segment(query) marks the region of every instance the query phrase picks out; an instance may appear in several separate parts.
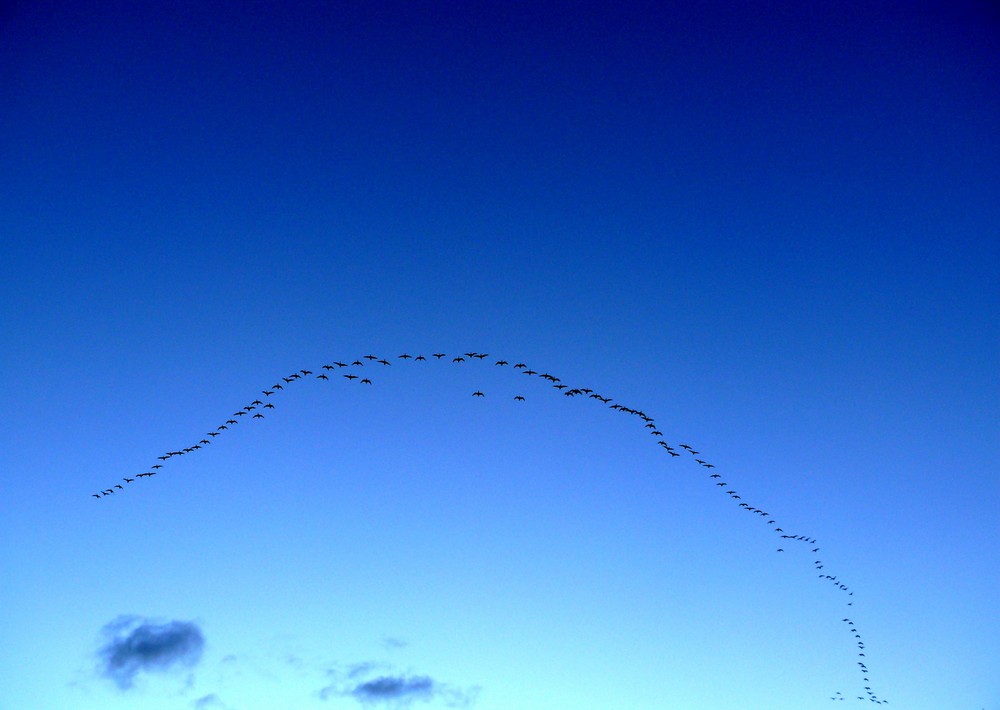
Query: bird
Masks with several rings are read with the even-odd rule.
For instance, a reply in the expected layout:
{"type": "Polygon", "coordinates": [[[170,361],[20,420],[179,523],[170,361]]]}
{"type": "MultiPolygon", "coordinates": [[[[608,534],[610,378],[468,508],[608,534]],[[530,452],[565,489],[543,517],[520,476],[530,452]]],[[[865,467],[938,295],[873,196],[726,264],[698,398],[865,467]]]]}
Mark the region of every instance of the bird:
{"type": "Polygon", "coordinates": [[[456,363],[459,362],[464,362],[465,360],[464,358],[459,356],[460,357],[457,357],[453,358],[452,362],[456,363]]]}
{"type": "Polygon", "coordinates": [[[130,483],[134,481],[136,479],[132,479],[126,477],[122,479],[127,483],[130,483]]]}
{"type": "Polygon", "coordinates": [[[265,405],[264,404],[264,408],[274,408],[274,405],[270,403],[269,403],[265,405]]]}
{"type": "Polygon", "coordinates": [[[722,476],[719,474],[713,474],[709,477],[712,478],[719,478],[722,476]]]}
{"type": "Polygon", "coordinates": [[[306,376],[313,373],[311,371],[303,369],[299,371],[305,376],[306,376]]]}
{"type": "Polygon", "coordinates": [[[124,488],[121,484],[117,484],[116,483],[115,488],[123,490],[124,488]]]}
{"type": "Polygon", "coordinates": [[[162,468],[162,465],[159,464],[151,466],[151,469],[158,469],[162,468]]]}
{"type": "Polygon", "coordinates": [[[262,390],[262,392],[265,396],[269,396],[275,393],[272,391],[266,390],[262,390]]]}
{"type": "Polygon", "coordinates": [[[377,356],[370,354],[364,356],[365,359],[372,360],[377,360],[378,358],[377,356]]]}
{"type": "Polygon", "coordinates": [[[367,384],[371,385],[372,383],[371,379],[365,378],[363,379],[362,379],[360,383],[363,384],[367,384]]]}
{"type": "Polygon", "coordinates": [[[263,404],[263,402],[259,400],[255,399],[252,403],[251,401],[251,405],[255,405],[254,406],[263,404]]]}
{"type": "Polygon", "coordinates": [[[472,396],[476,396],[483,397],[484,395],[484,393],[480,391],[476,390],[472,395],[472,396]]]}
{"type": "Polygon", "coordinates": [[[514,398],[515,401],[525,401],[525,399],[524,397],[520,395],[516,395],[514,398]]]}
{"type": "Polygon", "coordinates": [[[384,359],[381,359],[377,361],[380,363],[386,366],[388,366],[392,364],[388,361],[384,359]]]}
{"type": "Polygon", "coordinates": [[[417,361],[425,361],[426,359],[423,355],[419,355],[414,358],[416,362],[417,361]]]}
{"type": "Polygon", "coordinates": [[[408,354],[405,353],[398,356],[401,359],[409,359],[412,357],[408,354]]]}
{"type": "Polygon", "coordinates": [[[334,366],[330,364],[324,364],[322,367],[322,369],[326,370],[330,370],[334,369],[334,366]]]}
{"type": "Polygon", "coordinates": [[[99,499],[102,496],[99,494],[90,494],[93,495],[91,496],[99,499]]]}
{"type": "Polygon", "coordinates": [[[510,363],[504,360],[498,360],[495,364],[495,365],[504,366],[510,363]]]}
{"type": "Polygon", "coordinates": [[[254,419],[263,418],[264,418],[264,415],[258,412],[259,413],[254,414],[253,417],[254,419]]]}
{"type": "Polygon", "coordinates": [[[348,374],[343,376],[345,377],[345,378],[350,380],[354,379],[358,379],[358,375],[348,374]]]}
{"type": "Polygon", "coordinates": [[[365,364],[359,360],[356,360],[350,364],[353,366],[362,366],[365,364]]]}
{"type": "Polygon", "coordinates": [[[446,354],[444,353],[432,353],[433,357],[440,359],[446,356],[446,354]]]}
{"type": "MultiPolygon", "coordinates": [[[[205,435],[213,437],[218,436],[218,433],[216,432],[209,432],[205,435]]],[[[272,406],[274,405],[270,405],[268,406],[272,406]]]]}
{"type": "Polygon", "coordinates": [[[322,379],[327,380],[329,379],[327,375],[325,374],[319,374],[317,377],[317,379],[322,379]]]}
{"type": "Polygon", "coordinates": [[[527,367],[526,364],[522,363],[518,363],[513,366],[514,369],[522,369],[527,367]]]}
{"type": "Polygon", "coordinates": [[[349,366],[345,363],[337,361],[335,361],[334,364],[338,367],[346,367],[349,366]]]}

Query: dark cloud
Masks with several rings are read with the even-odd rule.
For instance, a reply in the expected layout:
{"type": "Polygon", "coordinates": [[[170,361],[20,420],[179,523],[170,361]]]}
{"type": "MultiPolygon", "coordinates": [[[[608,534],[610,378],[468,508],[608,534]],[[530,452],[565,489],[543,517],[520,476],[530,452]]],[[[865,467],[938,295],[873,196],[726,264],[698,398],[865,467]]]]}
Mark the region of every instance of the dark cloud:
{"type": "Polygon", "coordinates": [[[158,624],[132,616],[121,616],[108,624],[101,630],[108,640],[98,651],[101,664],[101,673],[112,680],[122,689],[132,688],[136,676],[140,671],[151,672],[164,672],[177,667],[192,667],[199,662],[204,646],[204,638],[198,626],[192,622],[176,621],[158,624]]]}
{"type": "Polygon", "coordinates": [[[379,701],[398,700],[404,698],[429,698],[434,694],[435,688],[434,680],[426,676],[404,677],[382,676],[358,685],[351,691],[351,695],[365,701],[379,701]]]}

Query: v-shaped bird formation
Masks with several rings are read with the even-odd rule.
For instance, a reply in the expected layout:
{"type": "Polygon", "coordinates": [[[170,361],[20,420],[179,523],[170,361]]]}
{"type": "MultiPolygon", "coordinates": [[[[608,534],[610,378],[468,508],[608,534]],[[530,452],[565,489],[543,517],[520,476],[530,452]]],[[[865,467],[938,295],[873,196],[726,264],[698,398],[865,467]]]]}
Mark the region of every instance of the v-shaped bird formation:
{"type": "MultiPolygon", "coordinates": [[[[818,555],[820,549],[815,538],[785,530],[769,512],[746,501],[722,476],[692,445],[685,443],[671,444],[664,437],[653,418],[641,409],[618,402],[590,388],[572,387],[553,374],[533,369],[523,362],[510,363],[506,358],[495,359],[494,367],[501,367],[523,376],[545,380],[557,394],[589,401],[612,411],[635,418],[671,460],[686,455],[706,471],[706,480],[714,485],[733,502],[736,509],[756,516],[779,541],[778,554],[785,551],[784,545],[794,543],[808,546],[815,559],[813,565],[818,579],[844,593],[847,606],[853,606],[853,590],[837,576],[825,571],[826,565],[818,555]]],[[[212,444],[217,437],[244,421],[264,420],[266,411],[275,409],[274,399],[286,388],[310,379],[341,382],[347,386],[372,386],[378,375],[356,374],[362,368],[374,366],[387,367],[393,365],[388,359],[372,354],[367,354],[348,362],[338,360],[323,365],[317,370],[301,369],[279,378],[270,386],[260,392],[264,399],[257,397],[227,417],[214,429],[205,433],[190,445],[164,452],[145,471],[121,479],[128,485],[160,475],[172,459],[193,453],[212,444]]],[[[863,639],[856,625],[848,616],[843,620],[857,647],[857,666],[864,682],[864,693],[856,696],[858,700],[867,700],[877,704],[889,704],[871,689],[863,639]]],[[[490,354],[473,351],[451,356],[445,353],[431,353],[432,361],[424,355],[399,354],[395,359],[403,363],[438,362],[439,366],[460,365],[467,362],[484,362],[490,354]]],[[[126,486],[116,483],[90,495],[99,500],[126,491],[126,486]]],[[[469,394],[475,398],[486,398],[487,393],[477,388],[469,394]]],[[[525,394],[516,394],[512,400],[525,403],[525,394]]],[[[830,700],[844,700],[845,696],[837,691],[830,700]]]]}

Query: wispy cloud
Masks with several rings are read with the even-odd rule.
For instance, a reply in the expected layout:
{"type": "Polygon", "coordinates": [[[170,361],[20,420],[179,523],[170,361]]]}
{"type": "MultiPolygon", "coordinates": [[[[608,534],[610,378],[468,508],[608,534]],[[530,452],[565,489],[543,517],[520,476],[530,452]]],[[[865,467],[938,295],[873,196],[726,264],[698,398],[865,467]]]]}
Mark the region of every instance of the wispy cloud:
{"type": "Polygon", "coordinates": [[[194,622],[174,621],[159,624],[134,616],[121,616],[103,627],[102,632],[108,641],[98,650],[101,674],[112,680],[122,689],[128,689],[133,686],[136,675],[140,672],[165,672],[178,667],[193,667],[199,662],[204,646],[204,638],[198,626],[194,622]]]}
{"type": "Polygon", "coordinates": [[[222,702],[217,695],[213,693],[199,698],[192,703],[192,706],[197,710],[229,710],[229,706],[222,702]]]}

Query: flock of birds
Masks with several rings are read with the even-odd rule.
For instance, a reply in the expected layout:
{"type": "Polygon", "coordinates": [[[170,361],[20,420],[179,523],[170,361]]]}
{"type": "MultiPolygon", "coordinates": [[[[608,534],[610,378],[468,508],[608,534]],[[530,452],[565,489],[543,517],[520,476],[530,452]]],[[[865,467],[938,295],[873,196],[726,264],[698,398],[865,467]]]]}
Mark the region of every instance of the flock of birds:
{"type": "MultiPolygon", "coordinates": [[[[612,410],[636,418],[655,440],[655,444],[672,458],[687,455],[705,470],[707,478],[740,509],[749,514],[757,516],[780,541],[777,553],[784,552],[786,543],[808,545],[815,559],[813,565],[819,579],[830,584],[847,597],[847,605],[852,606],[853,590],[837,576],[824,571],[825,565],[818,555],[820,549],[815,538],[786,531],[769,512],[746,501],[715,469],[714,465],[703,458],[702,454],[687,443],[672,444],[665,440],[654,419],[642,410],[615,401],[589,388],[571,387],[552,374],[538,371],[521,362],[511,365],[508,360],[501,358],[495,361],[495,367],[507,367],[523,375],[548,381],[553,389],[565,396],[591,400],[612,410]]],[[[329,380],[339,377],[349,383],[372,386],[374,379],[358,369],[368,366],[388,367],[393,364],[387,359],[370,353],[350,362],[336,361],[324,365],[316,371],[302,369],[282,377],[260,393],[265,399],[256,398],[228,417],[213,430],[205,433],[196,443],[160,454],[156,462],[144,471],[122,479],[125,484],[117,483],[90,495],[99,500],[126,490],[126,486],[159,475],[171,459],[193,453],[212,444],[215,438],[246,420],[260,420],[265,418],[265,410],[274,410],[273,398],[286,387],[306,379],[329,380]]],[[[863,638],[855,623],[846,616],[842,621],[853,636],[857,647],[857,665],[864,682],[864,694],[856,696],[858,700],[868,700],[877,704],[889,704],[887,700],[878,697],[871,688],[863,638]]],[[[458,364],[470,361],[482,361],[489,357],[489,353],[468,352],[453,356],[435,352],[430,356],[436,360],[458,364]]],[[[398,361],[428,362],[427,356],[404,353],[397,356],[398,361]]],[[[845,696],[838,691],[829,699],[845,701],[845,696]]],[[[487,395],[477,388],[470,396],[482,398],[487,395]]],[[[513,399],[519,402],[525,401],[525,395],[517,394],[513,399]]]]}

